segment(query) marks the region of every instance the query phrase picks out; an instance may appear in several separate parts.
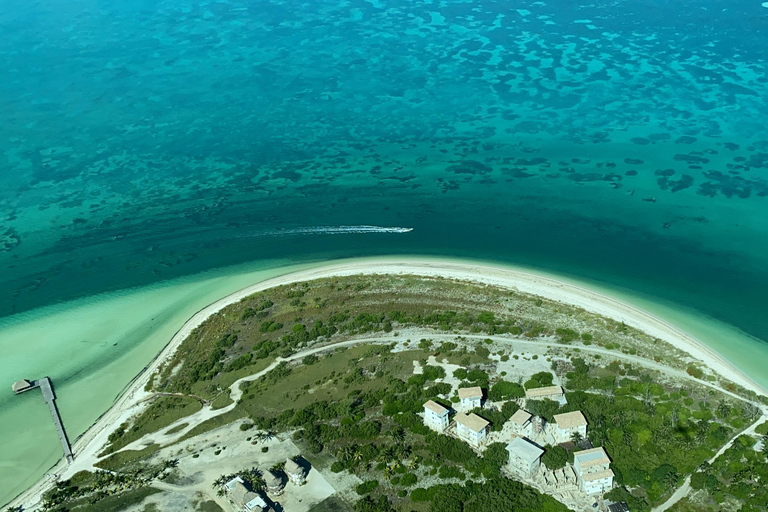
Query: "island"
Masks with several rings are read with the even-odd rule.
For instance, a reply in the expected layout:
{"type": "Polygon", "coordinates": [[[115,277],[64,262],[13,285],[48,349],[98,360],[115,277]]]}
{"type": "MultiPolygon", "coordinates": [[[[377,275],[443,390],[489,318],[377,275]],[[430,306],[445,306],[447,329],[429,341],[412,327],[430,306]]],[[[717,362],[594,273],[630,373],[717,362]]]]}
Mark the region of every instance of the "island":
{"type": "Polygon", "coordinates": [[[364,512],[562,511],[566,510],[643,511],[766,510],[768,491],[761,483],[768,475],[768,396],[763,389],[692,338],[660,320],[619,301],[563,282],[456,266],[425,265],[341,269],[285,276],[223,299],[195,315],[97,423],[73,444],[74,459],[16,499],[8,510],[150,512],[164,510],[287,512],[359,511],[364,512]]]}

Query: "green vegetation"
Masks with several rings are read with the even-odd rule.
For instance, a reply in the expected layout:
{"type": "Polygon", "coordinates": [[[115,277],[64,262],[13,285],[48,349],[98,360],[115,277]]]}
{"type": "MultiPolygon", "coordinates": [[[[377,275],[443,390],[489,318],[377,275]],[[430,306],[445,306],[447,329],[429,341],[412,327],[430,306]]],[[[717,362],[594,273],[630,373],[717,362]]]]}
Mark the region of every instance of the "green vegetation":
{"type": "Polygon", "coordinates": [[[500,512],[529,511],[540,511],[544,512],[564,511],[569,509],[549,496],[543,495],[521,483],[502,478],[494,477],[482,483],[468,482],[464,485],[454,484],[444,484],[431,487],[427,489],[415,489],[411,494],[411,499],[415,502],[429,502],[429,512],[467,512],[477,510],[500,512]]]}
{"type": "Polygon", "coordinates": [[[320,503],[314,506],[310,510],[310,512],[352,512],[352,509],[344,502],[336,496],[332,496],[327,498],[320,503]]]}
{"type": "Polygon", "coordinates": [[[552,446],[548,445],[544,447],[545,452],[542,456],[541,461],[547,468],[553,470],[563,468],[568,461],[568,452],[560,446],[552,446]]]}
{"type": "Polygon", "coordinates": [[[529,389],[545,387],[552,386],[554,376],[549,372],[540,372],[531,376],[529,380],[524,383],[525,389],[529,389]]]}
{"type": "MultiPolygon", "coordinates": [[[[545,371],[529,376],[525,388],[551,386],[557,376],[568,391],[566,406],[550,400],[527,400],[526,409],[551,421],[556,414],[580,409],[588,419],[590,441],[610,453],[618,487],[610,495],[629,503],[633,510],[646,511],[659,502],[750,420],[752,413],[742,404],[698,383],[672,384],[619,360],[596,364],[598,357],[577,344],[592,344],[629,354],[639,354],[706,379],[684,363],[673,348],[628,327],[569,306],[503,290],[452,281],[410,277],[370,276],[319,280],[267,290],[227,307],[197,328],[168,365],[152,379],[154,391],[192,395],[225,406],[228,386],[240,377],[259,371],[275,361],[311,347],[353,336],[392,333],[412,326],[457,334],[456,342],[421,339],[418,350],[391,351],[394,345],[362,345],[327,351],[277,364],[274,370],[242,386],[243,395],[232,411],[196,426],[183,440],[245,417],[259,429],[272,432],[295,431],[294,440],[308,457],[317,457],[318,468],[355,473],[362,479],[355,511],[565,510],[560,504],[524,485],[500,477],[508,456],[502,443],[492,444],[480,456],[464,442],[426,429],[419,414],[428,398],[448,406],[458,399],[449,384],[436,382],[446,376],[443,367],[426,365],[429,356],[464,366],[452,373],[465,386],[482,386],[492,402],[505,402],[498,410],[476,410],[497,431],[517,409],[516,399],[524,396],[524,387],[493,372],[496,359],[529,359],[500,351],[492,340],[460,338],[471,333],[523,335],[573,345],[545,354],[553,373],[545,371]],[[582,357],[564,359],[561,354],[579,352],[582,357]],[[413,375],[414,362],[419,362],[423,372],[413,375]]],[[[112,451],[149,432],[162,429],[200,405],[192,396],[163,396],[131,425],[122,425],[110,438],[112,451]]],[[[144,459],[150,452],[119,452],[103,463],[113,469],[144,459]]],[[[548,468],[562,468],[571,455],[562,447],[550,447],[543,462],[548,468]]],[[[744,480],[718,473],[719,491],[746,502],[745,494],[732,494],[731,485],[742,486],[744,480]]],[[[349,510],[328,499],[315,510],[349,510]]]]}
{"type": "Polygon", "coordinates": [[[198,504],[195,512],[225,512],[215,501],[209,500],[208,501],[204,501],[198,504]]]}
{"type": "Polygon", "coordinates": [[[148,433],[155,432],[164,428],[178,420],[196,412],[202,408],[200,401],[194,398],[174,396],[161,396],[154,401],[132,424],[128,423],[123,424],[110,434],[108,439],[110,444],[103,454],[109,454],[124,447],[148,433]]]}
{"type": "Polygon", "coordinates": [[[768,438],[764,435],[760,443],[762,447],[759,451],[755,449],[758,440],[751,436],[743,435],[736,439],[732,446],[711,465],[705,464],[691,477],[691,487],[695,490],[689,498],[678,503],[672,510],[682,512],[700,512],[712,510],[739,510],[743,512],[764,512],[768,510],[768,488],[764,483],[768,478],[768,438]]]}
{"type": "MultiPolygon", "coordinates": [[[[255,373],[252,369],[262,361],[290,354],[313,343],[376,332],[385,333],[408,327],[431,328],[439,332],[524,335],[530,338],[545,336],[569,343],[588,342],[603,346],[629,347],[673,366],[681,359],[675,349],[622,324],[589,314],[580,309],[515,292],[480,285],[441,279],[406,276],[353,276],[327,279],[283,286],[257,293],[229,306],[203,323],[184,341],[172,360],[152,382],[155,390],[197,395],[209,399],[219,394],[233,372],[255,373]]],[[[481,345],[466,348],[444,342],[436,351],[454,363],[459,363],[469,356],[468,365],[488,359],[488,349],[481,345]]],[[[432,350],[431,343],[424,339],[422,350],[432,350]]]]}
{"type": "Polygon", "coordinates": [[[376,480],[369,480],[359,484],[356,488],[356,492],[361,495],[367,494],[371,492],[379,486],[379,482],[376,480]]]}
{"type": "Polygon", "coordinates": [[[117,511],[140,503],[147,497],[159,491],[151,486],[151,482],[164,479],[176,464],[175,460],[168,460],[158,464],[127,463],[120,467],[118,471],[100,471],[93,473],[84,470],[76,473],[71,479],[57,482],[54,488],[44,494],[42,507],[45,512],[97,512],[117,511]]]}
{"type": "Polygon", "coordinates": [[[126,464],[145,459],[159,450],[160,446],[156,444],[152,444],[141,450],[125,450],[115,453],[104,459],[96,463],[95,466],[105,470],[116,471],[121,470],[126,464]]]}

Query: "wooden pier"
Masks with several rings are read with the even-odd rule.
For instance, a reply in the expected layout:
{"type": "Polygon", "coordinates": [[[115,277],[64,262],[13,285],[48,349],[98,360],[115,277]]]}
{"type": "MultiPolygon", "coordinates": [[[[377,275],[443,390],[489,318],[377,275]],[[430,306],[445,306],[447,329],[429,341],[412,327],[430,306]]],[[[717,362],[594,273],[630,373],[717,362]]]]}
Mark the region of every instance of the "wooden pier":
{"type": "Polygon", "coordinates": [[[40,388],[44,399],[48,406],[63,449],[64,455],[68,463],[72,463],[74,459],[70,444],[63,426],[59,412],[55,403],[55,395],[49,378],[45,377],[31,382],[24,380],[16,382],[13,386],[13,391],[17,394],[37,388],[40,388]]]}

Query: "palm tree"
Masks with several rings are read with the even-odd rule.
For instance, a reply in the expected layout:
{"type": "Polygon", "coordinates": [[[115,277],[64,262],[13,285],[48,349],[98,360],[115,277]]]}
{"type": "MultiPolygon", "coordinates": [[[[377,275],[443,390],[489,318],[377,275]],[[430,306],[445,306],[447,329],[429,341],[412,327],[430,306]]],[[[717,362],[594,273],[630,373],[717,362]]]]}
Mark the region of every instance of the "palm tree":
{"type": "Polygon", "coordinates": [[[583,436],[580,432],[576,431],[577,432],[573,432],[571,436],[571,440],[574,444],[579,445],[579,443],[583,440],[583,436]]]}
{"type": "Polygon", "coordinates": [[[389,436],[396,442],[402,442],[405,438],[405,431],[400,426],[389,431],[389,436]]]}
{"type": "Polygon", "coordinates": [[[418,461],[415,459],[409,461],[407,466],[409,470],[413,470],[417,468],[418,466],[418,461]]]}
{"type": "Polygon", "coordinates": [[[392,447],[385,447],[379,454],[378,459],[383,462],[388,462],[392,460],[395,456],[395,455],[394,451],[392,447]]]}

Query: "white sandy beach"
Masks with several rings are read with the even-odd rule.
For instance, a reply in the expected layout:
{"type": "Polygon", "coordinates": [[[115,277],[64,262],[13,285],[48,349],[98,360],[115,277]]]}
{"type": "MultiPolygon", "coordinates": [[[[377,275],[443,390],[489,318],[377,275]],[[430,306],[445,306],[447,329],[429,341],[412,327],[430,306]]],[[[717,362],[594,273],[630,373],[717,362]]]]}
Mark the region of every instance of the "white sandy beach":
{"type": "MultiPolygon", "coordinates": [[[[149,395],[143,390],[149,379],[173,354],[187,336],[211,315],[251,294],[276,286],[320,278],[361,274],[409,274],[472,281],[508,288],[577,306],[592,312],[615,319],[674,345],[699,360],[719,375],[757,393],[768,395],[767,391],[742,373],[722,357],[691,336],[649,313],[622,301],[584,287],[541,274],[486,264],[438,259],[389,257],[341,261],[283,275],[254,284],[212,303],[191,317],[173,337],[161,352],[131,384],[124,393],[73,445],[76,461],[69,469],[62,461],[53,469],[52,473],[70,475],[80,467],[79,461],[88,466],[103,447],[110,432],[140,409],[142,403],[149,395]]],[[[43,478],[13,501],[12,505],[22,505],[29,511],[40,501],[42,493],[52,485],[48,478],[43,478]]]]}

